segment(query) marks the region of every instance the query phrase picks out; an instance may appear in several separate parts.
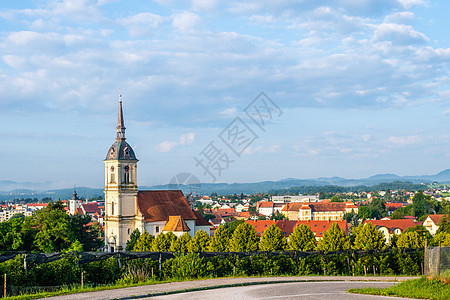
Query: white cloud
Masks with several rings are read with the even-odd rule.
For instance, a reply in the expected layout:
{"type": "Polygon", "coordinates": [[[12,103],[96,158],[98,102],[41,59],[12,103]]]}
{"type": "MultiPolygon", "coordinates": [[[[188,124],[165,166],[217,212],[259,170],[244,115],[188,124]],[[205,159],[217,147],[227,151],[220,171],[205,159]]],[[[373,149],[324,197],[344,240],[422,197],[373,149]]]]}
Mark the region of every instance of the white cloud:
{"type": "Polygon", "coordinates": [[[176,29],[182,31],[189,31],[194,29],[198,26],[200,25],[202,18],[197,14],[191,12],[185,11],[174,15],[173,18],[172,26],[176,29]]]}
{"type": "Polygon", "coordinates": [[[400,12],[397,12],[387,15],[384,20],[385,23],[392,23],[407,24],[412,23],[410,22],[414,20],[414,13],[409,11],[404,11],[400,12]]]}
{"type": "Polygon", "coordinates": [[[155,147],[156,150],[160,152],[169,152],[176,148],[177,147],[183,145],[188,145],[193,143],[195,139],[195,134],[194,132],[191,132],[184,134],[180,137],[178,141],[164,141],[159,144],[155,147]]]}
{"type": "Polygon", "coordinates": [[[389,41],[393,44],[405,45],[414,44],[423,44],[429,40],[424,34],[417,31],[411,26],[407,25],[392,23],[384,23],[377,26],[375,31],[374,36],[375,41],[389,41]]]}
{"type": "Polygon", "coordinates": [[[194,10],[199,11],[209,11],[213,10],[217,7],[218,3],[218,0],[192,0],[192,6],[194,10]]]}
{"type": "Polygon", "coordinates": [[[163,141],[154,148],[160,152],[168,152],[175,148],[177,145],[177,143],[175,142],[167,141],[163,141]]]}
{"type": "Polygon", "coordinates": [[[407,136],[390,136],[388,139],[389,143],[394,145],[403,147],[404,146],[409,146],[421,143],[423,141],[422,137],[415,135],[411,135],[407,136]]]}
{"type": "Polygon", "coordinates": [[[144,13],[140,13],[127,18],[124,18],[120,20],[121,23],[128,27],[131,36],[143,36],[152,33],[157,28],[162,25],[164,21],[164,17],[152,13],[146,12],[144,13]]]}
{"type": "Polygon", "coordinates": [[[195,138],[195,134],[194,132],[190,132],[186,134],[185,134],[180,137],[179,143],[180,145],[191,144],[194,142],[195,138]]]}

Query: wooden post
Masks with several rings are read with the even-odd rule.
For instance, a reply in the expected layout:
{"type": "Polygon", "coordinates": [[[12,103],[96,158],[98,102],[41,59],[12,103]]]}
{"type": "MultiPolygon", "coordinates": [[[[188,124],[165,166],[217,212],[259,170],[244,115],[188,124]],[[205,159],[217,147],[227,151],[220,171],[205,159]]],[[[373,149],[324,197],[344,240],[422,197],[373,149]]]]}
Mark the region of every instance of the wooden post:
{"type": "Polygon", "coordinates": [[[81,287],[83,290],[84,286],[84,272],[82,272],[81,275],[81,287]]]}
{"type": "Polygon", "coordinates": [[[367,275],[367,269],[365,265],[364,266],[364,273],[366,277],[367,275]]]}
{"type": "Polygon", "coordinates": [[[425,276],[429,275],[427,273],[427,256],[428,252],[427,247],[428,249],[427,244],[427,239],[425,239],[424,254],[424,260],[423,275],[425,276]]]}
{"type": "Polygon", "coordinates": [[[6,299],[7,295],[7,275],[5,272],[4,277],[4,296],[6,299]]]}
{"type": "Polygon", "coordinates": [[[154,277],[154,270],[152,266],[151,271],[152,281],[154,277]]]}
{"type": "Polygon", "coordinates": [[[373,266],[373,273],[375,277],[376,275],[376,268],[374,264],[373,266]]]}
{"type": "Polygon", "coordinates": [[[27,263],[26,258],[27,260],[27,255],[25,252],[24,257],[24,265],[25,275],[27,272],[27,263]]]}
{"type": "Polygon", "coordinates": [[[439,241],[438,256],[437,269],[437,273],[433,276],[439,276],[440,272],[440,268],[441,256],[441,241],[439,241]]]}

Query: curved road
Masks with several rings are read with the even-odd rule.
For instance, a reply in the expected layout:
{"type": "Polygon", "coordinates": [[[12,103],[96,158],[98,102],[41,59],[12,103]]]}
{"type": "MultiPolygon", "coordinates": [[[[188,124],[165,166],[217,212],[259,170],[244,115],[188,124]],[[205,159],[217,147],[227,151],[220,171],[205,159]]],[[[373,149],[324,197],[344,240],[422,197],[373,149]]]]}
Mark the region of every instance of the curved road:
{"type": "Polygon", "coordinates": [[[147,299],[151,298],[162,299],[211,299],[215,300],[228,299],[331,299],[400,299],[396,298],[353,294],[346,293],[347,289],[361,287],[385,287],[393,285],[397,282],[419,277],[360,277],[342,276],[302,276],[292,277],[278,277],[222,278],[166,283],[132,287],[102,291],[90,292],[47,298],[45,299],[72,300],[80,300],[120,299],[124,300],[133,299],[147,299]],[[168,295],[162,294],[188,290],[197,289],[197,291],[193,291],[168,295]],[[253,284],[248,286],[225,287],[239,284],[253,284]],[[207,290],[199,290],[206,288],[215,288],[207,290]],[[221,287],[220,290],[214,287],[221,287]]]}
{"type": "MultiPolygon", "coordinates": [[[[294,299],[303,299],[307,300],[318,299],[348,300],[357,299],[394,299],[399,300],[399,298],[393,297],[384,297],[368,295],[350,294],[345,291],[352,288],[377,287],[382,288],[392,286],[394,282],[356,282],[296,282],[276,284],[270,284],[249,286],[233,287],[202,291],[198,291],[153,297],[151,299],[180,299],[184,300],[189,299],[203,300],[255,299],[281,299],[285,300],[294,299]]],[[[141,298],[144,299],[149,299],[151,298],[141,298]]]]}

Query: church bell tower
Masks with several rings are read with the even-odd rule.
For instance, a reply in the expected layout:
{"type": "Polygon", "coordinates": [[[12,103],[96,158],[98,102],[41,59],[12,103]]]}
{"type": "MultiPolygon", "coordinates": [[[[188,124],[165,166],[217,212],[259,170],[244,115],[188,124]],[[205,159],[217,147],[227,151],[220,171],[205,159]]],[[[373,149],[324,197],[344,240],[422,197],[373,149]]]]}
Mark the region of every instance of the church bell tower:
{"type": "Polygon", "coordinates": [[[105,250],[109,252],[121,251],[125,250],[126,243],[130,237],[131,232],[135,229],[135,219],[137,215],[137,207],[136,202],[138,189],[137,188],[137,163],[138,161],[132,148],[125,140],[125,130],[122,106],[122,100],[120,95],[119,100],[119,107],[118,120],[116,130],[116,141],[109,149],[104,160],[105,166],[105,232],[105,250]]]}

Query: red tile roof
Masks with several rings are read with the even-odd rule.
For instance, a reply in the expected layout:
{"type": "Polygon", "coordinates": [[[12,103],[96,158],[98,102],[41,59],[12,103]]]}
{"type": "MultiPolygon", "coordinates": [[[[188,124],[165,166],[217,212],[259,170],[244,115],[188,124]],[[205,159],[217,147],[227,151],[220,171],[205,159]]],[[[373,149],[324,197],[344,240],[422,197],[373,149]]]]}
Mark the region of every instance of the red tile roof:
{"type": "Polygon", "coordinates": [[[347,236],[348,234],[348,227],[347,222],[346,220],[340,221],[324,221],[313,220],[309,221],[298,221],[296,222],[296,226],[303,224],[309,226],[314,233],[316,237],[323,237],[324,232],[328,230],[333,223],[337,223],[340,228],[344,231],[347,236]]]}
{"type": "MultiPolygon", "coordinates": [[[[435,214],[433,215],[429,215],[429,216],[433,222],[437,225],[439,225],[440,222],[445,215],[446,214],[435,214]]],[[[447,216],[447,220],[450,221],[448,217],[447,216]]]]}
{"type": "Polygon", "coordinates": [[[261,236],[262,234],[270,225],[275,224],[275,221],[273,220],[247,220],[245,221],[254,227],[256,231],[258,236],[261,236]]]}
{"type": "Polygon", "coordinates": [[[210,223],[202,216],[198,212],[194,210],[193,212],[196,218],[197,218],[196,221],[196,226],[210,226],[210,223]]]}
{"type": "Polygon", "coordinates": [[[189,206],[181,190],[159,190],[157,191],[139,191],[137,197],[137,204],[140,211],[143,214],[144,218],[147,222],[162,221],[168,221],[170,216],[180,215],[185,220],[197,220],[196,216],[189,206]]]}
{"type": "Polygon", "coordinates": [[[260,202],[259,204],[259,208],[272,208],[274,207],[274,203],[272,202],[264,201],[266,202],[260,202]]]}
{"type": "Polygon", "coordinates": [[[92,203],[87,203],[81,204],[82,207],[86,214],[93,214],[97,212],[98,213],[100,213],[99,207],[97,202],[90,202],[92,203]]]}
{"type": "Polygon", "coordinates": [[[395,229],[399,228],[402,232],[405,230],[410,227],[413,227],[421,224],[418,222],[414,222],[413,220],[409,219],[394,219],[392,220],[368,220],[364,221],[364,224],[369,223],[377,227],[385,227],[391,232],[395,229]]]}
{"type": "Polygon", "coordinates": [[[281,220],[276,221],[272,220],[260,220],[252,221],[248,220],[244,221],[252,225],[256,230],[259,237],[270,225],[274,223],[282,230],[283,234],[287,237],[294,231],[295,227],[301,224],[304,224],[310,227],[313,232],[314,232],[316,237],[323,237],[323,233],[334,223],[337,223],[340,228],[348,235],[347,222],[346,220],[340,221],[303,221],[281,220]]]}
{"type": "Polygon", "coordinates": [[[163,229],[163,231],[182,232],[186,232],[190,231],[190,229],[185,222],[181,216],[169,216],[169,220],[168,221],[163,229]]]}

